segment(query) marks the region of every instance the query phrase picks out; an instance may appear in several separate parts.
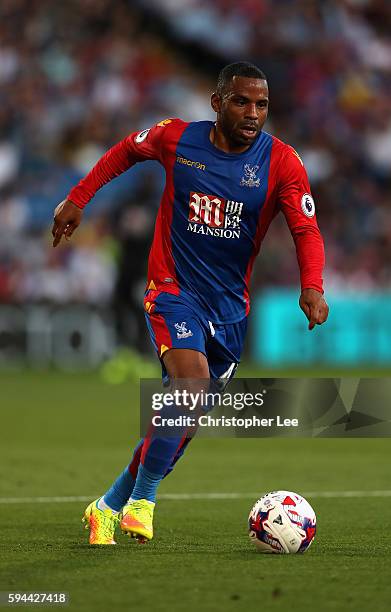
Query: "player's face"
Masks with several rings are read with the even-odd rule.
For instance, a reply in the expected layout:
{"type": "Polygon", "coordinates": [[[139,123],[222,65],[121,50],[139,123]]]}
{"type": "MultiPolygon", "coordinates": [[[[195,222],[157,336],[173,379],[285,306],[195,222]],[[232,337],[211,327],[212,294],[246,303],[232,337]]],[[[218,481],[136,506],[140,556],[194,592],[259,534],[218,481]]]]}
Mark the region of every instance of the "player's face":
{"type": "Polygon", "coordinates": [[[266,120],[268,111],[268,86],[266,80],[246,77],[234,76],[230,84],[222,96],[213,93],[212,100],[212,107],[217,113],[217,124],[224,134],[225,138],[235,147],[249,147],[257,137],[261,130],[266,120]]]}

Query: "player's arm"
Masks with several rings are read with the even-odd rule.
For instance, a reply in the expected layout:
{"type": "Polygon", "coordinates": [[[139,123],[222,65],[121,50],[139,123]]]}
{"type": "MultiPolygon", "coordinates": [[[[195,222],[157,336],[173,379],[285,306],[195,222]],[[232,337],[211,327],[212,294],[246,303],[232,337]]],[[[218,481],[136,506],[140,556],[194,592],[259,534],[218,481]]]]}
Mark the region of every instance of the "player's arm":
{"type": "Polygon", "coordinates": [[[161,161],[164,130],[164,121],[149,130],[145,130],[131,134],[108,150],[98,161],[89,173],[71,190],[66,199],[57,206],[54,213],[54,221],[52,231],[54,248],[60,243],[62,237],[69,239],[82,220],[82,210],[100,188],[127,170],[138,162],[152,159],[161,161]]]}
{"type": "Polygon", "coordinates": [[[280,167],[278,191],[278,202],[285,216],[295,244],[300,273],[301,285],[301,293],[299,304],[308,319],[310,330],[327,320],[329,308],[323,296],[323,272],[325,260],[323,240],[315,217],[315,205],[311,193],[308,178],[303,164],[297,153],[288,146],[280,167]]]}

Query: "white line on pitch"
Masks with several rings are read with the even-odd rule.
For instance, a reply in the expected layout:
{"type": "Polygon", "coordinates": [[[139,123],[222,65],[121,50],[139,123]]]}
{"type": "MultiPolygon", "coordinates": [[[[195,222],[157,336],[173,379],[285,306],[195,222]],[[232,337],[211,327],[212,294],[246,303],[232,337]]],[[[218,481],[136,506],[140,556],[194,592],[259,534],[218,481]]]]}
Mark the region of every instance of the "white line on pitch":
{"type": "MultiPolygon", "coordinates": [[[[212,492],[210,493],[168,493],[159,495],[159,500],[218,500],[241,499],[258,499],[262,493],[224,493],[212,492]]],[[[0,498],[0,504],[45,503],[62,503],[87,502],[97,498],[92,494],[91,496],[63,496],[41,497],[10,497],[0,498]]],[[[313,498],[354,498],[377,497],[391,497],[391,490],[372,490],[370,491],[332,491],[300,492],[304,497],[313,498]]]]}

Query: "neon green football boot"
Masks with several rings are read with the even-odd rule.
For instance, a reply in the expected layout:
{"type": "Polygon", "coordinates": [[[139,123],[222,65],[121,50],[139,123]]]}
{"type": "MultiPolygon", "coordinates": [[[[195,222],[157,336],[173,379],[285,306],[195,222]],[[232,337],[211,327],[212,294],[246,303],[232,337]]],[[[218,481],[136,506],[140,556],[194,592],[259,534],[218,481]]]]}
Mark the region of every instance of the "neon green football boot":
{"type": "Polygon", "coordinates": [[[116,544],[114,537],[115,530],[119,522],[119,516],[113,514],[110,509],[101,510],[98,506],[99,498],[87,506],[81,522],[85,523],[85,529],[90,529],[89,540],[89,544],[102,545],[111,545],[116,544]]]}
{"type": "Polygon", "coordinates": [[[145,543],[153,538],[153,516],[155,504],[145,499],[136,500],[123,507],[120,525],[122,532],[137,539],[139,543],[145,543]]]}

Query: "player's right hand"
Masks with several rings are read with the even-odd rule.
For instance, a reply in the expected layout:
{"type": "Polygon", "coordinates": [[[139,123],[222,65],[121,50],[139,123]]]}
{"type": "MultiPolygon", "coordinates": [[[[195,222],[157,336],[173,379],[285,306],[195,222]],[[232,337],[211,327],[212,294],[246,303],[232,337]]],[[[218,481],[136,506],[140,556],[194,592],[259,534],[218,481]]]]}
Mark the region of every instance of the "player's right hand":
{"type": "Polygon", "coordinates": [[[64,199],[56,208],[54,212],[54,221],[52,230],[53,240],[53,247],[56,247],[60,242],[63,235],[68,241],[80,223],[82,218],[82,209],[81,209],[68,199],[64,199]]]}

